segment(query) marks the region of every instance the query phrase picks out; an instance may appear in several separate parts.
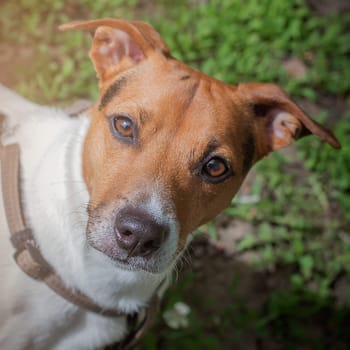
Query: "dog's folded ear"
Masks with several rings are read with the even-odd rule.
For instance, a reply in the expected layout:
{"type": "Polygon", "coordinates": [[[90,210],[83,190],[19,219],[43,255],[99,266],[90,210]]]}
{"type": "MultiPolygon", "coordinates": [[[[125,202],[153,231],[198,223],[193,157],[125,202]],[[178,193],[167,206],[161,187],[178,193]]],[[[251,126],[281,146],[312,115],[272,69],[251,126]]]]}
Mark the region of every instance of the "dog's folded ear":
{"type": "Polygon", "coordinates": [[[90,57],[92,60],[99,79],[102,82],[108,79],[112,76],[138,63],[152,54],[156,52],[165,56],[171,55],[169,49],[160,36],[149,24],[136,21],[130,22],[120,19],[114,19],[107,18],[98,20],[78,21],[62,25],[58,28],[62,30],[78,29],[87,30],[93,34],[93,42],[90,51],[90,57]]]}
{"type": "Polygon", "coordinates": [[[238,102],[244,113],[252,116],[253,120],[253,124],[256,129],[257,136],[258,158],[261,158],[270,152],[287,146],[291,143],[293,139],[298,139],[307,135],[313,134],[329,144],[333,147],[339,149],[341,145],[332,133],[332,132],[307,116],[289,97],[280,87],[274,84],[260,83],[248,83],[238,85],[237,89],[238,97],[238,102]]]}

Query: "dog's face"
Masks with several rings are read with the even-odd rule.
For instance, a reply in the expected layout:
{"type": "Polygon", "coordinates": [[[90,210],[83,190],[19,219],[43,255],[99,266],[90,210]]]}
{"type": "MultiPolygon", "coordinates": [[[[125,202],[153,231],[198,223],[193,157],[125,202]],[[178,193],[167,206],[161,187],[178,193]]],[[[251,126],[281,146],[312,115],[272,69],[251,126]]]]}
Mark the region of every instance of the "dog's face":
{"type": "Polygon", "coordinates": [[[128,269],[140,269],[155,273],[162,272],[171,266],[186,244],[189,234],[197,227],[213,218],[229,204],[251,166],[271,151],[288,145],[292,140],[311,133],[317,135],[335,147],[340,146],[331,133],[307,117],[288,97],[280,88],[271,84],[245,84],[230,86],[209,77],[172,58],[168,49],[157,33],[148,24],[108,19],[67,24],[64,29],[77,28],[88,29],[94,33],[94,40],[90,54],[99,78],[100,88],[100,98],[93,110],[91,125],[84,145],[83,172],[90,196],[87,236],[89,244],[114,260],[118,265],[128,269]]]}

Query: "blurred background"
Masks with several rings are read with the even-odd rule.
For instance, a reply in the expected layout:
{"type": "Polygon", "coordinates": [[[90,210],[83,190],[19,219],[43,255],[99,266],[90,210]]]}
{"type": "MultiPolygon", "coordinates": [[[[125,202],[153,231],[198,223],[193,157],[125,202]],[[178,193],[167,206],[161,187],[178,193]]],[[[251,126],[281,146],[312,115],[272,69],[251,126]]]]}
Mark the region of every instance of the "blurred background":
{"type": "Polygon", "coordinates": [[[111,17],[149,21],[161,34],[176,57],[217,78],[233,84],[245,81],[264,81],[279,83],[311,117],[333,129],[343,148],[338,152],[311,137],[265,159],[252,170],[240,193],[216,220],[200,228],[193,243],[178,266],[174,276],[174,284],[167,294],[155,326],[139,346],[138,350],[219,349],[252,350],[346,350],[350,349],[350,146],[350,2],[346,0],[165,0],[157,1],[135,0],[89,0],[63,1],[22,0],[12,1],[0,0],[0,82],[41,103],[68,106],[79,98],[94,99],[98,95],[95,74],[87,55],[90,39],[88,34],[79,32],[58,32],[57,25],[72,20],[111,17]]]}

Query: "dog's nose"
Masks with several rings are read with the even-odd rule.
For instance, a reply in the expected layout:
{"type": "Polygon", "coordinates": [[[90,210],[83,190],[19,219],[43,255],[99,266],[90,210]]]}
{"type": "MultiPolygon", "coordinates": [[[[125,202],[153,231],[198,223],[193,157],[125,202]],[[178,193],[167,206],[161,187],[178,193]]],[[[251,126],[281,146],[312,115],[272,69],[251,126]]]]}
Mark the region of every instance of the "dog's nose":
{"type": "Polygon", "coordinates": [[[115,233],[118,246],[127,253],[128,257],[132,256],[133,257],[140,256],[144,257],[149,256],[157,250],[158,250],[166,238],[168,231],[165,226],[156,222],[155,219],[143,210],[138,209],[132,208],[125,208],[117,214],[115,224],[115,233]]]}

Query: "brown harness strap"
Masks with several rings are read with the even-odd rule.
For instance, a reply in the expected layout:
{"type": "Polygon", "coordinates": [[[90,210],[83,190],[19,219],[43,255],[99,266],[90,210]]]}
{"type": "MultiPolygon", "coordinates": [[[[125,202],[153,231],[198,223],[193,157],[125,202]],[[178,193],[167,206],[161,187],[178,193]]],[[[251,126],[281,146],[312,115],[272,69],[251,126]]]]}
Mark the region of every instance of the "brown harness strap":
{"type": "Polygon", "coordinates": [[[2,168],[2,178],[3,198],[4,198],[6,214],[9,227],[11,233],[18,232],[22,232],[26,230],[21,213],[19,194],[19,146],[16,144],[12,144],[2,148],[1,156],[3,165],[2,168]]]}
{"type": "MultiPolygon", "coordinates": [[[[160,304],[160,300],[157,294],[159,286],[146,310],[144,319],[137,325],[137,314],[129,314],[112,309],[103,308],[81,292],[74,290],[68,288],[47,261],[43,257],[37,245],[30,229],[26,227],[25,220],[22,214],[19,185],[20,179],[19,169],[20,159],[20,151],[18,143],[4,146],[0,143],[1,175],[4,205],[9,229],[12,237],[10,237],[12,244],[16,250],[14,256],[16,262],[21,269],[28,275],[34,279],[45,282],[50,288],[65,299],[78,306],[90,311],[106,317],[127,317],[129,328],[129,333],[125,340],[117,344],[112,345],[114,349],[127,350],[131,350],[148,330],[152,324],[156,316],[160,304]]],[[[1,136],[4,118],[0,113],[0,136],[1,136]]]]}
{"type": "MultiPolygon", "coordinates": [[[[147,313],[145,318],[138,328],[136,328],[134,332],[130,333],[128,337],[120,345],[120,350],[130,350],[134,348],[140,341],[144,337],[147,332],[152,326],[156,318],[158,312],[160,308],[161,300],[159,296],[155,294],[152,299],[150,304],[147,310],[147,313]]],[[[158,287],[157,291],[160,288],[158,287]]]]}

